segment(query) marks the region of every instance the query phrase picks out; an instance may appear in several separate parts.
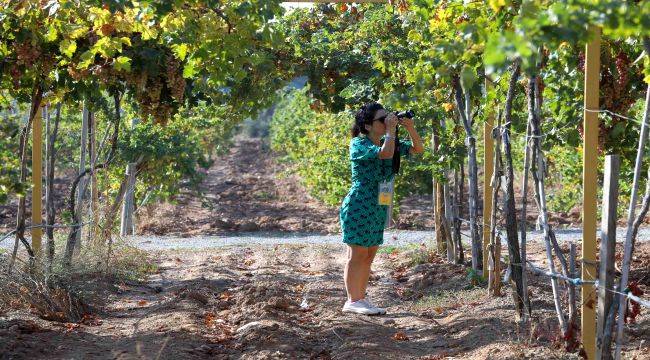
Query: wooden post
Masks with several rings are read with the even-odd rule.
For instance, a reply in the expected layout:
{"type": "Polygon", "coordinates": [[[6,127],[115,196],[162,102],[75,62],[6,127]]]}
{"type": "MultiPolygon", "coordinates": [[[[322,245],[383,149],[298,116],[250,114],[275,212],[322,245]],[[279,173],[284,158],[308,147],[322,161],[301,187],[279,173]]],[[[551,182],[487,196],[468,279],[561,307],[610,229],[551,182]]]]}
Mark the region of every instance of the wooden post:
{"type": "MultiPolygon", "coordinates": [[[[500,236],[497,233],[497,211],[491,211],[490,224],[490,242],[488,246],[488,291],[491,296],[500,296],[501,282],[500,274],[501,242],[500,236]]],[[[491,201],[491,209],[496,209],[498,201],[498,194],[501,187],[502,166],[501,159],[501,117],[499,114],[498,123],[498,128],[492,136],[496,136],[496,142],[493,142],[494,146],[493,157],[492,161],[493,163],[494,176],[491,180],[490,186],[492,190],[491,201]]]]}
{"type": "MultiPolygon", "coordinates": [[[[79,174],[83,173],[86,168],[86,160],[89,124],[89,111],[86,102],[84,100],[82,114],[82,125],[80,154],[79,167],[79,174]]],[[[75,213],[76,217],[73,221],[78,224],[82,223],[83,219],[83,202],[85,191],[87,187],[87,177],[80,180],[77,189],[76,209],[75,213]]],[[[76,241],[74,245],[74,254],[78,253],[81,247],[81,236],[83,227],[79,226],[75,234],[76,241]]]]}
{"type": "MultiPolygon", "coordinates": [[[[120,228],[120,236],[133,235],[133,222],[134,200],[134,190],[136,179],[135,175],[136,167],[136,163],[129,163],[126,168],[127,187],[123,203],[120,228]]],[[[138,124],[138,119],[134,118],[131,123],[131,130],[138,124]]],[[[388,218],[389,220],[392,211],[392,203],[388,210],[388,218]]],[[[386,225],[390,227],[390,223],[386,225]]]]}
{"type": "MultiPolygon", "coordinates": [[[[599,80],[601,29],[594,26],[591,30],[593,37],[586,46],[584,96],[584,127],[583,164],[583,206],[582,279],[586,281],[592,281],[596,279],[596,246],[597,224],[597,184],[599,119],[597,112],[599,108],[599,80]]],[[[593,284],[584,284],[581,289],[581,310],[582,315],[581,324],[582,345],[588,360],[596,359],[596,297],[593,284]]]]}
{"type": "MultiPolygon", "coordinates": [[[[482,223],[483,235],[482,239],[483,245],[483,277],[488,279],[488,260],[489,256],[488,247],[490,243],[490,221],[492,213],[492,197],[493,191],[491,182],[494,171],[494,143],[492,131],[494,124],[494,112],[488,112],[483,127],[484,153],[484,160],[483,164],[484,168],[483,185],[483,206],[482,223]]],[[[485,85],[486,97],[488,90],[492,87],[490,82],[486,76],[485,85]]]]}
{"type": "Polygon", "coordinates": [[[522,274],[523,303],[524,309],[522,321],[527,321],[531,313],[530,305],[528,297],[528,283],[526,265],[527,267],[527,240],[526,236],[527,228],[527,208],[528,180],[531,169],[531,150],[532,146],[531,142],[532,124],[536,119],[536,105],[535,107],[537,84],[537,78],[534,76],[528,80],[528,118],[525,142],[525,152],[522,185],[522,207],[520,227],[520,243],[521,265],[523,269],[522,274]]]}
{"type": "MultiPolygon", "coordinates": [[[[449,180],[450,176],[448,169],[445,173],[445,181],[443,184],[444,210],[446,226],[449,230],[446,238],[442,240],[438,243],[438,251],[440,255],[446,254],[448,243],[452,240],[450,240],[454,233],[453,212],[453,207],[451,191],[452,191],[451,187],[449,186],[450,182],[449,180]]],[[[446,127],[445,120],[444,118],[440,120],[440,131],[443,131],[446,127]]]]}
{"type": "Polygon", "coordinates": [[[51,117],[49,105],[45,107],[45,164],[45,211],[46,215],[45,224],[49,227],[45,229],[46,243],[47,273],[51,274],[52,265],[54,253],[54,247],[53,228],[50,226],[54,225],[55,217],[55,211],[53,191],[53,185],[54,171],[53,167],[54,151],[54,146],[53,142],[54,138],[53,129],[51,122],[51,117]]]}
{"type": "MultiPolygon", "coordinates": [[[[91,190],[91,203],[90,210],[92,219],[92,223],[89,228],[88,237],[89,242],[95,242],[100,237],[96,236],[99,222],[99,195],[97,179],[97,171],[92,171],[90,180],[91,190]]],[[[95,169],[97,161],[97,141],[96,143],[97,125],[96,118],[94,113],[89,113],[89,140],[88,149],[91,169],[95,169]]]]}
{"type": "Polygon", "coordinates": [[[603,337],[608,311],[612,303],[613,295],[608,289],[612,289],[614,284],[615,272],[614,266],[615,262],[616,228],[618,197],[619,189],[618,183],[620,168],[620,159],[618,155],[607,155],[605,159],[604,190],[603,197],[601,231],[600,256],[598,297],[597,331],[597,340],[596,359],[610,358],[611,354],[610,346],[612,342],[606,343],[603,342],[603,337]]]}
{"type": "MultiPolygon", "coordinates": [[[[440,225],[436,222],[437,216],[437,208],[436,204],[437,198],[437,182],[435,176],[432,176],[432,213],[434,217],[435,229],[436,234],[438,234],[437,226],[440,225]]],[[[432,118],[431,123],[431,132],[432,130],[431,139],[431,146],[432,154],[435,154],[438,149],[437,142],[435,120],[435,118],[432,118]]]]}
{"type": "Polygon", "coordinates": [[[462,246],[462,240],[460,231],[461,223],[459,219],[460,215],[460,209],[462,202],[460,198],[463,184],[461,179],[462,165],[460,169],[453,170],[453,193],[451,205],[452,211],[453,236],[449,238],[449,240],[446,244],[447,260],[451,263],[457,263],[457,253],[455,250],[458,246],[462,246]]]}
{"type": "MultiPolygon", "coordinates": [[[[42,116],[43,118],[42,106],[39,106],[33,121],[32,163],[32,180],[33,184],[32,193],[32,215],[31,226],[42,226],[42,137],[42,116]]],[[[31,244],[36,258],[40,258],[42,243],[42,238],[43,228],[31,228],[31,234],[32,242],[31,244]]]]}
{"type": "MultiPolygon", "coordinates": [[[[437,249],[439,253],[442,248],[441,242],[446,241],[447,236],[445,226],[444,227],[446,221],[444,213],[444,195],[443,184],[436,180],[435,176],[433,176],[433,204],[434,212],[435,232],[437,249]]],[[[432,127],[432,151],[435,155],[439,148],[439,139],[438,128],[436,125],[436,120],[432,119],[431,125],[432,127]]]]}

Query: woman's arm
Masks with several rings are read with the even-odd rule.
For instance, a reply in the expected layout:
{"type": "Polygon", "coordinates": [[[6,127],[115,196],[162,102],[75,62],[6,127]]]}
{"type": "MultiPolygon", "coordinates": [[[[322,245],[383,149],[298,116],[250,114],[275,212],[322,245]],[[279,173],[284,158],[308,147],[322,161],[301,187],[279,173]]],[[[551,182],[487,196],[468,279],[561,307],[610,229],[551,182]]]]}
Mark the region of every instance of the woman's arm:
{"type": "Polygon", "coordinates": [[[405,127],[409,135],[413,145],[410,150],[410,154],[420,154],[424,152],[424,148],[422,139],[417,132],[415,128],[413,119],[406,118],[401,120],[401,124],[405,127]]]}
{"type": "Polygon", "coordinates": [[[386,133],[385,140],[380,151],[378,155],[379,159],[391,159],[393,156],[395,148],[395,135],[397,123],[398,122],[397,117],[393,114],[389,114],[386,118],[386,133]]]}

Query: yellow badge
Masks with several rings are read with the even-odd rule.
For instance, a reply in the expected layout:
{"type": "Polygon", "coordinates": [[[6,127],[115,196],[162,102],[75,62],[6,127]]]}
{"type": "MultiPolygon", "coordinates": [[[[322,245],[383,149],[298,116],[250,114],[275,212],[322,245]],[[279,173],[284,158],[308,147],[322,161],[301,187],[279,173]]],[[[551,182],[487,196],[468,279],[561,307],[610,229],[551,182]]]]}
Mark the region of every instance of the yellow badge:
{"type": "Polygon", "coordinates": [[[379,183],[379,187],[378,204],[383,205],[390,206],[392,202],[394,189],[394,178],[390,181],[384,181],[379,183]]]}

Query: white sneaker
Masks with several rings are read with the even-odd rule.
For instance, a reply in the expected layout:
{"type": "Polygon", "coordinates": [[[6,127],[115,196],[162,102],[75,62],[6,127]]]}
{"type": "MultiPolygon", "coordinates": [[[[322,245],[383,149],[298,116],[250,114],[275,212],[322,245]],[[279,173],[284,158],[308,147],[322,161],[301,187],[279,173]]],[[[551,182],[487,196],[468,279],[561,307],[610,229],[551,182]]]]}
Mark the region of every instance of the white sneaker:
{"type": "Polygon", "coordinates": [[[363,301],[370,307],[376,309],[378,314],[382,315],[387,313],[386,309],[384,308],[377,307],[371,303],[368,299],[363,299],[359,301],[363,301]]]}
{"type": "Polygon", "coordinates": [[[352,302],[347,300],[343,307],[342,311],[345,312],[358,313],[356,314],[374,315],[379,314],[378,309],[371,306],[363,299],[352,302]]]}

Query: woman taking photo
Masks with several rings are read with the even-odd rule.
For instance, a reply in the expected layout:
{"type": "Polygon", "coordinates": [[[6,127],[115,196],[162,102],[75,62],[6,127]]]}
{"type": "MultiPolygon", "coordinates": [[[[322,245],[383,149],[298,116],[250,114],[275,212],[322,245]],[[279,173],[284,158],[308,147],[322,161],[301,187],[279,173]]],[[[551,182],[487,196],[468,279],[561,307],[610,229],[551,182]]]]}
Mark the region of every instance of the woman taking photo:
{"type": "Polygon", "coordinates": [[[424,150],[422,141],[415,129],[413,119],[407,118],[398,119],[394,113],[388,113],[380,103],[372,102],[361,107],[355,116],[355,122],[352,129],[352,139],[350,143],[350,156],[352,175],[352,186],[342,204],[340,211],[340,219],[344,243],[348,245],[347,258],[344,275],[347,299],[342,311],[370,315],[385,314],[386,310],[375,306],[365,297],[371,266],[378,248],[383,242],[383,235],[388,206],[379,204],[379,182],[390,181],[393,175],[392,156],[408,156],[412,154],[421,154],[424,150]],[[410,141],[399,141],[399,154],[394,154],[396,130],[398,123],[409,133],[410,141]]]}

